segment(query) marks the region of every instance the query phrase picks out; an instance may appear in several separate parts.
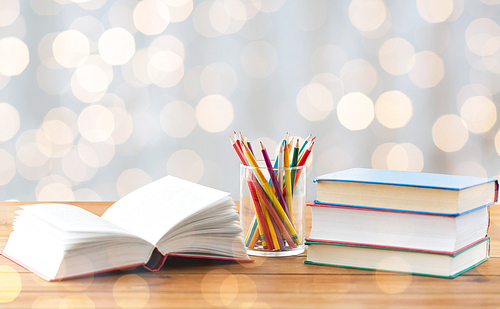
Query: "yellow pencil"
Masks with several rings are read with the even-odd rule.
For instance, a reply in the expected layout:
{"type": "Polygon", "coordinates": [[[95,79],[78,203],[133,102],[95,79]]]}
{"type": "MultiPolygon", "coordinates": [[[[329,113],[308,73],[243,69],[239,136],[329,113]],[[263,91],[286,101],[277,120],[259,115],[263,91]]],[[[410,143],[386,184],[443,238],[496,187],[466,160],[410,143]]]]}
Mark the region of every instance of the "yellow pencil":
{"type": "Polygon", "coordinates": [[[286,228],[293,240],[296,244],[300,244],[300,241],[296,232],[293,225],[284,211],[277,198],[273,193],[271,188],[262,172],[258,169],[258,165],[255,159],[246,145],[243,144],[245,154],[251,166],[256,167],[254,171],[257,177],[262,185],[264,190],[270,199],[273,205],[284,224],[286,228]]]}
{"type": "Polygon", "coordinates": [[[286,193],[285,197],[288,209],[290,216],[290,220],[293,221],[293,209],[292,205],[293,201],[292,196],[292,188],[291,175],[289,157],[288,145],[285,144],[284,151],[284,161],[285,177],[285,181],[286,193]]]}

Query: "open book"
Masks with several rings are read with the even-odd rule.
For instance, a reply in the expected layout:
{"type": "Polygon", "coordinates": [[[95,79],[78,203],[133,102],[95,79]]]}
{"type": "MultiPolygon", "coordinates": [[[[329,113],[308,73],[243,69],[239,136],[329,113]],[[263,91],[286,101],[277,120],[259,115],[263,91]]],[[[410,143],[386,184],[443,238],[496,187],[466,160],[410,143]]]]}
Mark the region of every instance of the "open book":
{"type": "Polygon", "coordinates": [[[115,203],[100,217],[75,206],[63,204],[42,204],[21,206],[13,223],[13,231],[2,254],[8,258],[47,280],[54,280],[73,277],[142,265],[151,270],[159,270],[168,254],[213,258],[249,260],[242,241],[239,220],[234,203],[227,193],[170,176],[167,176],[132,192],[115,203]]]}

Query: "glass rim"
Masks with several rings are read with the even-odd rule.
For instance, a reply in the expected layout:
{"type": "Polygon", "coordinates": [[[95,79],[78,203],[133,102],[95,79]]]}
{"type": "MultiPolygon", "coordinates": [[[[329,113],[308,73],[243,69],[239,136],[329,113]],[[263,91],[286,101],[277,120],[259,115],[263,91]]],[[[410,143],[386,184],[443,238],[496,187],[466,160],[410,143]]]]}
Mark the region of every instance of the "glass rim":
{"type": "MultiPolygon", "coordinates": [[[[267,171],[268,169],[266,165],[264,160],[257,160],[257,162],[259,165],[259,167],[255,167],[247,165],[244,165],[240,163],[240,169],[242,168],[246,170],[253,170],[258,169],[265,170],[267,171]]],[[[301,165],[303,166],[290,167],[282,168],[285,170],[302,170],[306,168],[306,165],[301,165]]],[[[272,167],[274,171],[278,171],[280,169],[272,167]]],[[[274,161],[271,161],[272,164],[274,164],[274,161]]]]}

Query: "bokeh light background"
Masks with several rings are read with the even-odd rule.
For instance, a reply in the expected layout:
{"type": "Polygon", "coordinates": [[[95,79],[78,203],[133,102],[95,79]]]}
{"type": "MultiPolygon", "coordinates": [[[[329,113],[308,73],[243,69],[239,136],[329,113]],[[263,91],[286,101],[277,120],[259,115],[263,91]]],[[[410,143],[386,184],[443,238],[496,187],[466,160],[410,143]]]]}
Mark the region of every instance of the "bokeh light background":
{"type": "MultiPolygon", "coordinates": [[[[235,130],[244,132],[252,142],[264,141],[268,149],[274,150],[286,131],[303,139],[311,133],[318,136],[308,170],[309,180],[318,175],[352,167],[366,167],[496,177],[500,171],[500,125],[497,120],[500,86],[500,0],[427,0],[405,1],[362,0],[344,1],[310,0],[71,0],[3,0],[0,5],[0,200],[115,200],[138,187],[169,174],[231,192],[234,199],[238,199],[238,160],[227,137],[235,130]]],[[[315,197],[315,186],[308,187],[308,200],[315,197]]]]}

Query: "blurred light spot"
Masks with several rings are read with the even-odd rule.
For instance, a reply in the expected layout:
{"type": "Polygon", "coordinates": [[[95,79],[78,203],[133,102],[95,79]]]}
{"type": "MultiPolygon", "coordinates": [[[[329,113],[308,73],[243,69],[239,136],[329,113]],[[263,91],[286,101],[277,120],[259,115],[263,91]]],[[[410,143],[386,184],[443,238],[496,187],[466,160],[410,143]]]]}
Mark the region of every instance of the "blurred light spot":
{"type": "Polygon", "coordinates": [[[168,51],[159,51],[150,56],[150,58],[147,67],[149,79],[155,84],[163,88],[173,87],[173,86],[177,85],[184,75],[184,70],[183,59],[177,54],[171,51],[167,50],[168,51]]]}
{"type": "MultiPolygon", "coordinates": [[[[53,0],[30,0],[30,5],[32,9],[36,14],[44,16],[53,16],[58,14],[62,11],[63,7],[64,6],[60,4],[53,0]]],[[[0,21],[4,18],[0,17],[0,21]]]]}
{"type": "Polygon", "coordinates": [[[484,3],[488,5],[495,5],[500,4],[500,0],[480,0],[484,3]]]}
{"type": "Polygon", "coordinates": [[[156,52],[161,51],[172,51],[184,60],[185,58],[185,49],[183,43],[177,38],[171,35],[166,35],[162,36],[157,36],[151,43],[148,49],[148,55],[153,56],[156,52]]]}
{"type": "Polygon", "coordinates": [[[212,133],[224,131],[233,121],[234,117],[233,107],[231,102],[223,96],[216,94],[204,97],[198,104],[196,108],[196,112],[197,120],[200,126],[205,130],[212,133]]]}
{"type": "Polygon", "coordinates": [[[379,0],[353,0],[349,6],[349,18],[351,22],[358,30],[363,31],[371,31],[375,30],[380,27],[386,18],[386,10],[385,6],[383,2],[379,0]]]}
{"type": "Polygon", "coordinates": [[[389,170],[411,171],[415,172],[419,172],[423,169],[424,165],[423,153],[419,148],[414,145],[410,143],[404,143],[402,144],[394,145],[387,155],[387,166],[389,170]]]}
{"type": "Polygon", "coordinates": [[[467,161],[459,164],[453,168],[453,174],[458,175],[469,176],[485,178],[488,177],[487,172],[484,167],[480,164],[474,161],[467,161]]]}
{"type": "MultiPolygon", "coordinates": [[[[81,158],[78,152],[72,149],[63,157],[61,161],[63,170],[65,175],[70,179],[76,182],[80,182],[90,180],[94,176],[97,171],[97,167],[92,167],[86,164],[81,158]]],[[[76,150],[78,148],[75,146],[76,150]]]]}
{"type": "Polygon", "coordinates": [[[225,306],[233,308],[251,308],[257,297],[257,292],[256,285],[252,279],[245,275],[231,275],[224,279],[220,287],[220,293],[222,302],[225,306]]]}
{"type": "Polygon", "coordinates": [[[113,81],[113,67],[107,63],[98,55],[91,55],[86,60],[83,65],[77,68],[71,79],[71,88],[74,95],[80,100],[87,103],[95,102],[102,98],[106,92],[110,83],[113,81]]]}
{"type": "Polygon", "coordinates": [[[97,43],[99,39],[104,32],[104,26],[101,21],[94,17],[86,15],[88,16],[83,16],[76,19],[71,23],[70,29],[79,31],[86,36],[89,41],[90,52],[91,54],[97,51],[98,47],[97,43]]]}
{"type": "Polygon", "coordinates": [[[16,135],[20,127],[20,118],[19,113],[16,108],[9,104],[1,101],[0,106],[0,142],[4,142],[9,140],[16,135]]]}
{"type": "Polygon", "coordinates": [[[86,188],[82,188],[75,191],[74,192],[74,197],[76,201],[102,201],[102,198],[94,191],[90,189],[86,188]]]}
{"type": "Polygon", "coordinates": [[[318,84],[310,84],[303,87],[298,94],[296,100],[297,107],[300,114],[302,116],[308,120],[313,121],[318,121],[326,118],[334,107],[333,97],[331,93],[325,86],[318,84]]]}
{"type": "Polygon", "coordinates": [[[111,136],[114,143],[116,145],[124,143],[130,136],[133,130],[133,124],[132,119],[125,109],[118,107],[110,107],[108,110],[113,114],[113,118],[115,127],[111,136]]]}
{"type": "Polygon", "coordinates": [[[59,64],[67,68],[73,68],[81,65],[86,59],[90,53],[90,47],[88,38],[82,33],[76,30],[68,30],[58,34],[54,41],[52,46],[53,52],[54,57],[59,64]]]}
{"type": "Polygon", "coordinates": [[[292,21],[298,28],[304,31],[311,31],[319,29],[325,22],[327,18],[327,14],[328,10],[326,4],[324,0],[294,0],[290,7],[290,13],[292,21]]]}
{"type": "Polygon", "coordinates": [[[21,278],[19,273],[11,267],[7,265],[0,265],[0,303],[7,303],[15,300],[20,293],[22,289],[22,283],[21,278]]]}
{"type": "Polygon", "coordinates": [[[311,80],[309,84],[318,84],[322,85],[327,88],[330,92],[332,96],[333,100],[333,108],[335,108],[337,104],[344,95],[344,88],[342,83],[340,79],[336,76],[330,73],[323,73],[314,76],[311,80]]]}
{"type": "Polygon", "coordinates": [[[51,175],[53,176],[48,176],[41,179],[36,188],[36,195],[37,201],[74,201],[74,196],[72,191],[71,184],[64,178],[58,175],[51,175]]]}
{"type": "Polygon", "coordinates": [[[138,275],[134,274],[128,274],[120,277],[115,283],[113,287],[113,296],[117,305],[121,308],[144,308],[148,302],[150,298],[150,289],[148,283],[142,278],[138,275]],[[133,290],[133,293],[130,292],[133,290]]]}
{"type": "Polygon", "coordinates": [[[377,169],[389,169],[387,157],[388,158],[390,151],[398,144],[393,142],[388,142],[390,143],[386,143],[379,145],[373,153],[371,158],[372,168],[377,169]]]}
{"type": "Polygon", "coordinates": [[[270,44],[264,41],[256,41],[248,44],[243,50],[241,56],[241,60],[244,71],[252,77],[261,78],[271,75],[277,66],[278,58],[277,52],[274,47],[270,44]]]}
{"type": "Polygon", "coordinates": [[[90,64],[88,65],[79,66],[75,72],[76,79],[82,87],[84,89],[89,92],[98,92],[106,90],[109,83],[108,83],[106,75],[104,71],[95,65],[90,64]]]}
{"type": "Polygon", "coordinates": [[[191,13],[193,9],[193,0],[162,0],[169,6],[170,16],[170,22],[180,22],[185,20],[191,13]]]}
{"type": "Polygon", "coordinates": [[[40,129],[52,143],[56,144],[61,145],[69,144],[73,142],[74,138],[71,128],[67,124],[62,121],[58,120],[50,120],[43,123],[40,129]]]}
{"type": "Polygon", "coordinates": [[[202,158],[198,154],[193,151],[188,149],[180,150],[173,153],[168,160],[166,165],[168,174],[174,176],[193,182],[198,182],[202,177],[204,173],[204,166],[202,158]]]}
{"type": "Polygon", "coordinates": [[[223,62],[218,62],[209,65],[205,67],[200,76],[200,84],[202,89],[204,93],[208,95],[213,94],[219,94],[228,97],[233,93],[236,88],[238,81],[236,71],[232,67],[227,64],[223,62]]]}
{"type": "Polygon", "coordinates": [[[474,133],[484,133],[490,130],[496,122],[497,118],[497,111],[494,103],[489,99],[483,96],[475,96],[466,100],[462,107],[460,111],[461,118],[466,122],[469,130],[474,133]]]}
{"type": "Polygon", "coordinates": [[[11,24],[16,20],[20,13],[20,5],[18,0],[3,0],[0,9],[0,27],[2,27],[7,26],[11,24]]]}
{"type": "Polygon", "coordinates": [[[209,17],[210,23],[215,30],[221,33],[225,33],[226,31],[229,27],[231,22],[231,18],[228,14],[225,8],[223,3],[220,1],[215,1],[212,5],[209,11],[209,17]]]}
{"type": "MultiPolygon", "coordinates": [[[[0,148],[0,185],[5,185],[10,182],[16,173],[15,159],[14,158],[10,153],[5,150],[0,148]]],[[[0,296],[2,291],[0,287],[0,296]]]]}
{"type": "Polygon", "coordinates": [[[109,140],[104,142],[94,143],[89,142],[88,140],[82,137],[78,143],[78,152],[81,159],[84,162],[89,166],[94,167],[101,167],[107,165],[115,155],[115,148],[114,143],[110,143],[109,140]]]}
{"type": "Polygon", "coordinates": [[[260,10],[260,11],[269,13],[270,12],[275,12],[279,10],[283,5],[285,1],[286,0],[250,0],[254,7],[255,7],[260,10]]]}
{"type": "Polygon", "coordinates": [[[40,150],[37,143],[37,138],[38,130],[27,130],[22,133],[19,137],[16,142],[16,148],[17,158],[23,163],[27,166],[34,167],[43,165],[48,161],[49,157],[42,152],[40,150]]]}
{"type": "Polygon", "coordinates": [[[399,91],[388,91],[379,96],[375,104],[375,114],[379,122],[386,127],[391,129],[404,127],[410,120],[413,114],[413,108],[411,99],[409,98],[403,93],[399,91]]]}
{"type": "Polygon", "coordinates": [[[430,24],[426,22],[422,22],[415,28],[415,40],[416,44],[420,50],[431,50],[437,53],[441,53],[447,48],[450,42],[451,38],[450,29],[447,23],[430,24]]]}
{"type": "Polygon", "coordinates": [[[2,90],[7,84],[10,80],[10,77],[8,76],[4,76],[0,74],[0,90],[2,90]]]}
{"type": "Polygon", "coordinates": [[[14,76],[18,75],[24,71],[27,66],[29,62],[29,51],[27,45],[22,41],[18,38],[14,37],[9,37],[0,39],[0,74],[7,76],[14,76]]]}
{"type": "Polygon", "coordinates": [[[152,182],[151,177],[144,171],[138,168],[133,168],[125,171],[121,173],[117,180],[116,185],[117,191],[120,198],[137,189],[152,182]]]}
{"type": "Polygon", "coordinates": [[[170,15],[169,8],[163,1],[159,0],[143,0],[138,3],[133,12],[133,20],[135,25],[138,30],[147,35],[154,35],[159,34],[165,30],[168,25],[170,21],[170,15]]]}
{"type": "Polygon", "coordinates": [[[349,93],[342,97],[337,107],[337,115],[340,122],[343,126],[353,131],[365,129],[372,121],[374,117],[374,111],[373,102],[367,96],[362,93],[356,92],[352,92],[354,93],[349,93]]]}
{"type": "Polygon", "coordinates": [[[43,296],[38,296],[34,302],[33,303],[31,308],[34,309],[40,309],[55,308],[59,308],[62,301],[62,298],[58,296],[54,296],[42,295],[43,296]]]}
{"type": "Polygon", "coordinates": [[[78,119],[78,124],[79,130],[82,136],[88,140],[93,143],[106,141],[111,135],[115,129],[115,126],[113,114],[106,108],[101,105],[93,105],[84,109],[81,113],[78,119]]]}
{"type": "Polygon", "coordinates": [[[193,13],[193,22],[196,30],[201,34],[206,37],[212,38],[221,35],[221,32],[217,31],[212,25],[211,21],[210,12],[213,5],[216,1],[210,0],[208,1],[204,1],[197,5],[193,13]]]}
{"type": "Polygon", "coordinates": [[[326,72],[338,74],[347,61],[347,54],[343,49],[338,46],[329,44],[318,47],[315,51],[312,57],[311,62],[312,71],[316,74],[326,72]]]}
{"type": "MultiPolygon", "coordinates": [[[[38,45],[38,53],[39,57],[43,64],[49,68],[54,69],[59,69],[63,67],[55,60],[52,47],[54,41],[58,34],[54,32],[55,33],[50,33],[44,36],[38,45]]],[[[49,0],[52,1],[54,0],[49,0]]]]}
{"type": "Polygon", "coordinates": [[[485,97],[490,100],[492,100],[492,94],[490,90],[486,87],[484,85],[478,84],[468,84],[461,89],[457,95],[457,106],[459,110],[460,110],[465,102],[466,101],[471,98],[477,96],[481,96],[485,97]]]}
{"type": "Polygon", "coordinates": [[[81,308],[91,309],[95,309],[95,305],[93,301],[88,296],[81,294],[71,294],[64,297],[59,307],[59,309],[81,308]]]}
{"type": "Polygon", "coordinates": [[[441,0],[437,1],[429,0],[417,0],[417,10],[420,16],[426,21],[430,23],[437,23],[441,22],[446,21],[449,16],[450,16],[454,9],[454,0],[441,0]]]}
{"type": "Polygon", "coordinates": [[[99,40],[98,45],[99,52],[104,61],[112,65],[120,65],[125,63],[129,61],[135,52],[135,41],[133,35],[126,30],[122,28],[112,28],[105,31],[102,35],[99,40]]]}
{"type": "Polygon", "coordinates": [[[335,276],[336,280],[331,280],[328,275],[318,271],[313,275],[314,290],[317,296],[330,301],[335,301],[344,297],[350,290],[353,286],[350,275],[348,270],[344,268],[338,268],[339,273],[336,273],[335,276]]]}
{"type": "Polygon", "coordinates": [[[432,134],[433,140],[436,146],[440,149],[446,152],[452,152],[460,150],[465,144],[469,138],[467,125],[458,115],[449,114],[440,117],[434,124],[432,130],[432,134]]]}
{"type": "Polygon", "coordinates": [[[67,154],[70,150],[73,144],[74,136],[70,127],[65,123],[59,120],[49,120],[45,121],[37,132],[36,139],[39,150],[46,156],[52,158],[58,158],[62,157],[67,154]]]}
{"type": "Polygon", "coordinates": [[[149,56],[147,48],[136,51],[136,52],[131,61],[123,65],[122,66],[122,74],[126,81],[131,85],[135,87],[143,87],[152,83],[151,78],[150,80],[148,70],[149,56]]]}
{"type": "Polygon", "coordinates": [[[409,73],[409,76],[412,82],[417,86],[421,88],[430,88],[436,86],[442,79],[444,75],[444,65],[443,61],[436,53],[429,51],[423,51],[415,54],[411,61],[415,63],[409,73]]]}
{"type": "Polygon", "coordinates": [[[404,292],[412,282],[412,274],[400,274],[394,275],[380,270],[389,269],[395,269],[401,272],[411,272],[411,265],[405,260],[401,258],[397,257],[389,257],[382,260],[377,267],[377,269],[380,269],[375,272],[375,277],[377,285],[382,291],[388,294],[396,294],[404,292]]]}
{"type": "Polygon", "coordinates": [[[194,108],[187,103],[183,101],[175,101],[169,103],[165,105],[160,114],[160,122],[162,130],[170,136],[176,138],[180,138],[188,136],[193,130],[196,126],[196,114],[194,108]]]}
{"type": "Polygon", "coordinates": [[[393,75],[402,75],[408,73],[413,66],[415,59],[413,58],[415,54],[414,48],[409,42],[404,39],[400,38],[394,38],[388,40],[384,43],[380,49],[379,53],[379,57],[380,63],[383,69],[389,73],[393,75]]]}
{"type": "MultiPolygon", "coordinates": [[[[368,39],[373,40],[379,39],[386,35],[387,34],[389,30],[393,29],[393,25],[392,25],[390,12],[386,7],[385,11],[385,15],[386,15],[385,19],[382,23],[377,29],[370,31],[360,31],[363,36],[364,37],[368,39]]],[[[364,41],[363,44],[365,44],[370,41],[364,41]]],[[[378,53],[378,47],[377,50],[374,54],[378,53]]]]}
{"type": "MultiPolygon", "coordinates": [[[[252,41],[255,40],[259,40],[266,36],[272,27],[272,21],[270,13],[261,13],[256,14],[252,19],[249,19],[238,33],[245,38],[252,41]]],[[[248,9],[247,14],[248,16],[248,9]]]]}
{"type": "Polygon", "coordinates": [[[500,37],[500,26],[494,21],[488,18],[482,18],[472,21],[468,26],[465,34],[466,38],[466,42],[468,47],[471,51],[477,55],[482,56],[487,56],[493,54],[499,47],[495,48],[497,38],[500,37]]]}
{"type": "Polygon", "coordinates": [[[340,72],[339,76],[343,83],[346,92],[360,92],[364,94],[367,94],[371,92],[377,83],[377,74],[375,70],[371,64],[366,61],[362,59],[356,59],[348,62],[343,66],[340,72]]]}
{"type": "Polygon", "coordinates": [[[201,281],[201,291],[204,299],[212,305],[215,306],[222,307],[226,305],[222,302],[221,293],[221,288],[222,283],[232,274],[230,272],[224,269],[216,269],[210,271],[205,275],[201,281]]]}
{"type": "Polygon", "coordinates": [[[73,136],[75,137],[79,134],[77,122],[78,116],[70,109],[66,107],[59,107],[51,109],[44,117],[44,123],[53,120],[59,120],[69,127],[73,136]]]}
{"type": "MultiPolygon", "coordinates": [[[[126,6],[125,3],[118,4],[118,0],[108,11],[108,17],[110,25],[115,28],[119,27],[124,29],[131,33],[136,33],[137,29],[134,24],[133,17],[133,7],[126,6]]],[[[131,5],[134,2],[130,2],[131,5]]]]}

